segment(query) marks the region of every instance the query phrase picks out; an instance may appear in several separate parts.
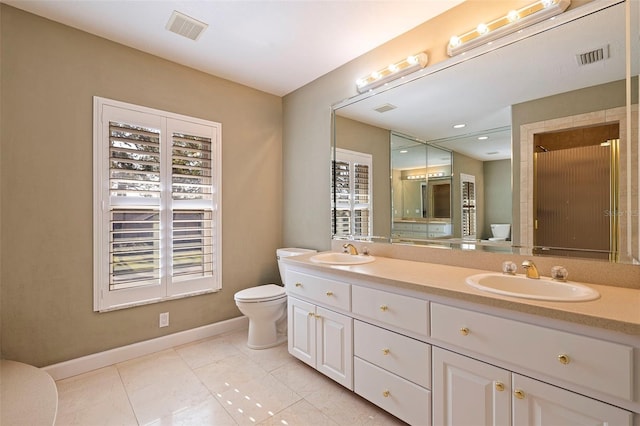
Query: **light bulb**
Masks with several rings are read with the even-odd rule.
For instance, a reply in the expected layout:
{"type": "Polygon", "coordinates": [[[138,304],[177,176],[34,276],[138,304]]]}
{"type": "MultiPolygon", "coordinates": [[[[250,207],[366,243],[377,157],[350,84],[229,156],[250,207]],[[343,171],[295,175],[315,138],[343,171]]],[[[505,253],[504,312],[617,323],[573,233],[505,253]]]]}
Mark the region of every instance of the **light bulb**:
{"type": "Polygon", "coordinates": [[[418,63],[418,58],[416,56],[412,55],[412,56],[407,57],[406,61],[411,65],[414,65],[418,63]]]}
{"type": "Polygon", "coordinates": [[[389,72],[393,73],[397,71],[398,69],[397,65],[394,64],[390,64],[388,67],[389,72]]]}
{"type": "Polygon", "coordinates": [[[458,47],[461,43],[461,39],[457,36],[452,36],[450,39],[449,45],[452,47],[458,47]]]}
{"type": "Polygon", "coordinates": [[[478,25],[476,29],[477,32],[482,35],[487,33],[489,31],[489,27],[486,24],[482,23],[478,25]]]}
{"type": "Polygon", "coordinates": [[[510,22],[514,22],[518,20],[520,17],[517,11],[516,10],[512,10],[508,12],[507,17],[510,22]]]}
{"type": "Polygon", "coordinates": [[[356,85],[359,87],[363,87],[366,83],[367,82],[363,79],[359,79],[356,81],[356,85]]]}
{"type": "Polygon", "coordinates": [[[551,6],[555,3],[555,0],[541,0],[541,4],[542,4],[544,8],[547,8],[551,6]]]}
{"type": "Polygon", "coordinates": [[[373,78],[375,80],[379,79],[381,77],[380,73],[376,71],[371,74],[371,78],[373,78]]]}

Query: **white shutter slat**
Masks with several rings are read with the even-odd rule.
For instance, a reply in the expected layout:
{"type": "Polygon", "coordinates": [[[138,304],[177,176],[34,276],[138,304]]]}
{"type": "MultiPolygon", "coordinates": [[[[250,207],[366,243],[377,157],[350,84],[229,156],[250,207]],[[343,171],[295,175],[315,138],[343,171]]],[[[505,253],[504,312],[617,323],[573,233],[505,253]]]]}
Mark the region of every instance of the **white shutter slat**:
{"type": "Polygon", "coordinates": [[[172,275],[177,281],[181,281],[213,276],[214,269],[213,245],[214,241],[213,206],[211,202],[213,195],[212,163],[213,159],[211,138],[177,131],[172,133],[172,198],[174,202],[172,226],[172,275]]]}
{"type": "Polygon", "coordinates": [[[159,209],[112,209],[111,213],[109,266],[110,290],[115,290],[160,283],[160,216],[159,209]]]}
{"type": "Polygon", "coordinates": [[[121,197],[137,197],[160,198],[160,130],[116,121],[109,121],[109,186],[112,196],[121,197]]]}

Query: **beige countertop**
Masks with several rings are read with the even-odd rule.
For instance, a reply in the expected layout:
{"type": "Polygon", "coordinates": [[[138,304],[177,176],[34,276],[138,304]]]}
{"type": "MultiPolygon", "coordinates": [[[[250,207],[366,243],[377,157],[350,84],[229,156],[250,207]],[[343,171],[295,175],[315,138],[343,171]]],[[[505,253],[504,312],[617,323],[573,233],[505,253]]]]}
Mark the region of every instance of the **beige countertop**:
{"type": "Polygon", "coordinates": [[[303,265],[319,270],[405,289],[423,292],[427,295],[432,294],[505,309],[557,319],[632,335],[640,335],[640,290],[595,284],[586,284],[600,293],[600,298],[592,301],[578,302],[552,302],[503,296],[480,291],[466,284],[465,280],[467,276],[480,273],[497,272],[461,267],[388,258],[376,256],[376,260],[371,263],[356,265],[331,265],[314,263],[309,260],[315,253],[284,258],[285,263],[292,265],[303,265]]]}

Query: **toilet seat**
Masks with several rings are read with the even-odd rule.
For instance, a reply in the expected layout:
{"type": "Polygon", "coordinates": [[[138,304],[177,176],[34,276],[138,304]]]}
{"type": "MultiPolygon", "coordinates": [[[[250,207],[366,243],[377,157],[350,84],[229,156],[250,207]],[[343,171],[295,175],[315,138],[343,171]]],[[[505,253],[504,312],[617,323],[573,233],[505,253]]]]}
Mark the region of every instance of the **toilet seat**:
{"type": "Polygon", "coordinates": [[[241,302],[264,302],[286,298],[285,288],[274,284],[266,284],[268,285],[263,285],[245,289],[240,291],[235,294],[234,299],[241,302]]]}

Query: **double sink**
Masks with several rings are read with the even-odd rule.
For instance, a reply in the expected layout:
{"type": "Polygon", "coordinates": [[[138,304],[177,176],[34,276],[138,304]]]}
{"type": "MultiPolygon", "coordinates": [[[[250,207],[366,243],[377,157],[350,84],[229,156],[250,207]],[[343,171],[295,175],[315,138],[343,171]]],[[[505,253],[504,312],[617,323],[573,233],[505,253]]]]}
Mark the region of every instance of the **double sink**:
{"type": "MultiPolygon", "coordinates": [[[[495,294],[519,298],[561,302],[573,302],[594,300],[600,297],[597,291],[583,284],[575,282],[562,282],[542,277],[538,279],[527,278],[523,275],[512,275],[497,273],[482,273],[466,277],[466,284],[478,290],[495,294]]],[[[376,258],[369,255],[330,252],[326,252],[315,255],[310,258],[311,262],[330,265],[342,265],[346,266],[364,264],[374,262],[376,258]]]]}

